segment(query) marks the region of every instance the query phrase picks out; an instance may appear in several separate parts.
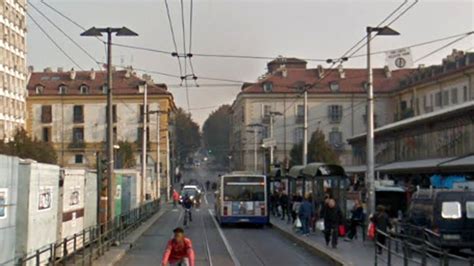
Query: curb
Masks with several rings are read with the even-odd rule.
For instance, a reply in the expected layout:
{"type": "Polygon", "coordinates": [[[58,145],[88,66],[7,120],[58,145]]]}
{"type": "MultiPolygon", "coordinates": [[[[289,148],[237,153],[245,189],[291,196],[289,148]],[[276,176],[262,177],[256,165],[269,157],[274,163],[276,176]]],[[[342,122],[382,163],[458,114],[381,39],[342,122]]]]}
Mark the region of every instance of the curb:
{"type": "Polygon", "coordinates": [[[150,218],[136,229],[129,235],[125,238],[119,246],[115,247],[111,247],[104,255],[100,257],[91,264],[94,266],[112,266],[117,264],[133,246],[134,243],[155,223],[165,212],[169,210],[166,206],[159,211],[150,218]]]}
{"type": "Polygon", "coordinates": [[[335,252],[330,250],[325,247],[302,237],[300,237],[295,234],[290,230],[284,228],[276,223],[270,222],[273,228],[277,229],[281,234],[300,245],[312,253],[324,259],[333,265],[342,266],[353,266],[353,263],[348,262],[335,252]]]}

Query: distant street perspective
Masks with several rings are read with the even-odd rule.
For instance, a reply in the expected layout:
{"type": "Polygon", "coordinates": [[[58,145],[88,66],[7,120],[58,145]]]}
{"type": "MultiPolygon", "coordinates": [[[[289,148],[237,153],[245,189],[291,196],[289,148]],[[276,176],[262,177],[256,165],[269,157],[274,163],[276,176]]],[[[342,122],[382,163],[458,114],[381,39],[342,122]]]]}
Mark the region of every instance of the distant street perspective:
{"type": "Polygon", "coordinates": [[[316,265],[357,266],[474,266],[474,0],[277,0],[67,0],[0,0],[0,266],[52,266],[59,265],[90,266],[309,266],[316,265]]]}

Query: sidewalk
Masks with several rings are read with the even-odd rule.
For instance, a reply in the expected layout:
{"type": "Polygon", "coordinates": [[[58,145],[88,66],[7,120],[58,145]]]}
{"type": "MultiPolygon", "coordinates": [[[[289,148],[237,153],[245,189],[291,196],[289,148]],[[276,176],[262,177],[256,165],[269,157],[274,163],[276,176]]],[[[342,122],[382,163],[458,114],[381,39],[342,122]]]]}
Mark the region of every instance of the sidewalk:
{"type": "MultiPolygon", "coordinates": [[[[358,238],[350,242],[346,242],[343,238],[339,238],[337,249],[334,249],[325,245],[324,237],[322,232],[317,230],[317,233],[311,233],[308,237],[295,233],[291,224],[288,224],[286,220],[284,221],[277,217],[271,216],[271,222],[272,226],[288,237],[302,245],[312,249],[313,252],[331,262],[335,265],[346,265],[363,266],[374,265],[375,255],[375,249],[373,241],[367,240],[363,242],[361,233],[359,229],[358,238]]],[[[394,257],[391,264],[395,265],[404,265],[401,259],[394,257]]]]}

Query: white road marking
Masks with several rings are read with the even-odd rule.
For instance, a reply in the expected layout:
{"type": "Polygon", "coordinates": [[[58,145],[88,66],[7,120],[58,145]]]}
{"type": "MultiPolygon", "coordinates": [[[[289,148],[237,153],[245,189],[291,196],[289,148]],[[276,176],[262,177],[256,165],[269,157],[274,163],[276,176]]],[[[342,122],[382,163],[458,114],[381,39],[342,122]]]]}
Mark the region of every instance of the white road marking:
{"type": "Polygon", "coordinates": [[[204,198],[206,205],[210,204],[208,202],[207,196],[207,193],[204,194],[204,198]]]}
{"type": "Polygon", "coordinates": [[[211,253],[208,239],[206,227],[205,227],[203,215],[199,215],[201,216],[201,220],[204,232],[206,246],[209,262],[209,266],[213,266],[211,253]]]}
{"type": "Polygon", "coordinates": [[[214,217],[213,211],[210,209],[209,208],[209,213],[211,216],[211,218],[215,225],[218,231],[220,236],[223,241],[228,252],[235,266],[241,266],[240,262],[239,262],[234,253],[233,250],[230,245],[222,230],[217,222],[214,217]]]}

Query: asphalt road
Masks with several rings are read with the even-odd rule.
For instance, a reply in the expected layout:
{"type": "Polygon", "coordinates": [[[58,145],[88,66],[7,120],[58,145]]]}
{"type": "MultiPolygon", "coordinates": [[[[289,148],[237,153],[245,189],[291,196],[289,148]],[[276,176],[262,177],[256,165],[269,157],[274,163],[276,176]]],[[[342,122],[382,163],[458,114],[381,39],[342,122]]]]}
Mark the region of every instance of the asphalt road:
{"type": "MultiPolygon", "coordinates": [[[[306,250],[280,235],[277,231],[268,227],[260,228],[244,226],[220,228],[215,221],[212,211],[214,198],[213,194],[209,192],[204,197],[200,208],[193,210],[193,221],[185,231],[187,236],[192,240],[196,255],[196,266],[204,265],[217,266],[237,265],[248,266],[269,265],[273,266],[314,265],[329,265],[327,262],[317,257],[306,250]]],[[[160,265],[161,257],[166,245],[172,234],[172,229],[182,225],[183,210],[179,207],[171,210],[160,218],[136,243],[118,265],[128,265],[132,266],[143,265],[160,265]]],[[[183,174],[185,180],[196,179],[203,183],[208,179],[212,181],[217,177],[217,173],[208,173],[204,166],[183,174]]]]}

